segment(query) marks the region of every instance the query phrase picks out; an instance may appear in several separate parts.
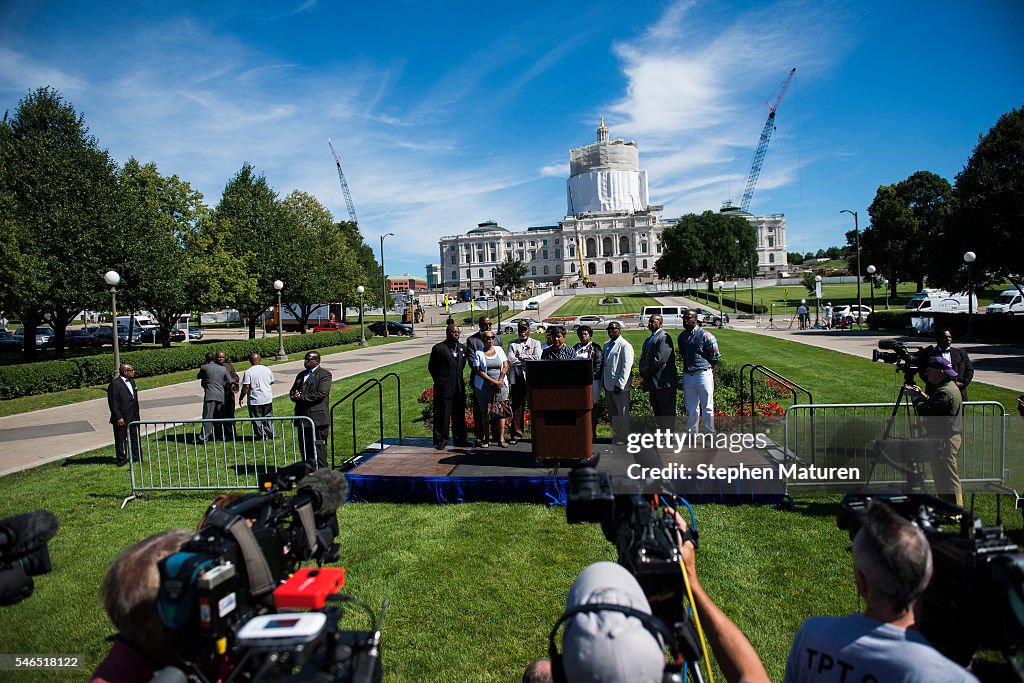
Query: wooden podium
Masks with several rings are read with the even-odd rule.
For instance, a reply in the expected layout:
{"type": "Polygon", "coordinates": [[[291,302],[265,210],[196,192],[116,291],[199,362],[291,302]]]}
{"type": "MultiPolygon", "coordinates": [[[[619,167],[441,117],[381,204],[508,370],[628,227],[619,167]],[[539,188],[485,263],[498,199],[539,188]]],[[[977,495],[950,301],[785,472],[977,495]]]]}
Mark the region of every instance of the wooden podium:
{"type": "Polygon", "coordinates": [[[528,399],[531,412],[532,453],[538,460],[562,460],[587,459],[592,456],[592,437],[591,412],[593,405],[593,366],[589,359],[573,360],[546,360],[528,361],[524,362],[528,388],[528,399]]]}

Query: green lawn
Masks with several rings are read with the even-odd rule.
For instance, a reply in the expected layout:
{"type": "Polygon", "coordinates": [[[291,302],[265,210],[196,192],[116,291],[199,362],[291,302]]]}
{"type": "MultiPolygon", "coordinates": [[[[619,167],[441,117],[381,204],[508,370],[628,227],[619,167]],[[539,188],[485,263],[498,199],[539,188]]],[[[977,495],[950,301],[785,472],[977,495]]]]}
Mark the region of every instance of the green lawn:
{"type": "Polygon", "coordinates": [[[656,306],[660,305],[657,300],[645,294],[629,293],[619,293],[606,295],[578,294],[570,298],[558,308],[552,317],[564,317],[586,315],[607,315],[640,314],[644,306],[656,306]],[[603,305],[598,302],[606,298],[619,298],[620,304],[603,305]]]}
{"type": "MultiPolygon", "coordinates": [[[[546,655],[547,634],[558,615],[573,577],[590,562],[615,556],[596,525],[568,526],[562,508],[511,504],[418,505],[354,503],[340,510],[342,563],[346,570],[346,591],[378,607],[385,596],[393,602],[384,626],[385,681],[516,681],[529,660],[546,655]]],[[[36,594],[20,604],[0,609],[0,632],[7,652],[84,654],[90,668],[98,663],[109,646],[103,639],[113,633],[96,599],[96,590],[109,563],[124,546],[168,527],[193,527],[213,494],[152,494],[120,511],[117,506],[128,490],[122,470],[114,469],[112,446],[0,479],[0,517],[38,508],[54,510],[63,525],[51,544],[54,572],[36,578],[36,594]]],[[[702,540],[697,562],[704,587],[749,636],[774,680],[780,680],[791,638],[803,619],[814,614],[844,614],[861,608],[853,586],[847,535],[835,528],[836,497],[800,497],[793,511],[759,506],[698,505],[695,510],[702,540]]],[[[890,398],[895,376],[892,367],[813,347],[732,330],[716,331],[725,361],[737,367],[748,361],[763,363],[811,389],[817,402],[869,401],[890,398]]],[[[415,398],[430,385],[422,357],[386,367],[402,376],[402,416],[406,434],[427,435],[415,398]]],[[[359,445],[376,438],[376,399],[358,403],[359,445]]],[[[334,422],[340,458],[351,445],[347,408],[334,422]]],[[[1012,392],[974,384],[971,397],[1012,401],[1012,392]]],[[[987,523],[995,522],[993,498],[980,495],[977,508],[987,523]]],[[[1004,501],[1004,521],[1021,541],[1021,515],[1008,511],[1004,501]]],[[[359,376],[337,382],[331,396],[338,398],[366,378],[359,376]]],[[[387,393],[386,432],[393,435],[398,412],[387,393]]],[[[645,333],[628,332],[625,337],[639,349],[645,333]]],[[[288,400],[275,401],[276,414],[288,414],[288,400]]],[[[22,676],[17,680],[54,680],[57,676],[22,676]]],[[[81,671],[65,680],[82,680],[81,671]]]]}

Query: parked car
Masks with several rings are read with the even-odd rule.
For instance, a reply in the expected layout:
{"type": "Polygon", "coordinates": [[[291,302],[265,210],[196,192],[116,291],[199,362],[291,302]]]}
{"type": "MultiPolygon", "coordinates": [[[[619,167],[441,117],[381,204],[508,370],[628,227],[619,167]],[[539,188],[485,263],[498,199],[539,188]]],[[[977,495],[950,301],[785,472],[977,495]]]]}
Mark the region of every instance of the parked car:
{"type": "MultiPolygon", "coordinates": [[[[99,339],[102,345],[113,345],[113,340],[112,326],[108,325],[96,328],[95,336],[99,339]]],[[[118,331],[119,345],[123,346],[128,344],[128,328],[124,327],[118,326],[118,331]]],[[[137,344],[142,343],[142,332],[139,330],[133,330],[132,343],[137,344]]]]}
{"type": "MultiPolygon", "coordinates": [[[[413,332],[412,327],[404,324],[388,320],[387,323],[388,336],[412,336],[413,332]]],[[[378,321],[369,325],[368,328],[375,336],[384,336],[384,321],[378,321]]]]}
{"type": "Polygon", "coordinates": [[[994,300],[993,303],[986,307],[986,314],[993,314],[1024,315],[1024,299],[1016,288],[1002,291],[994,300]]]}
{"type": "Polygon", "coordinates": [[[603,316],[595,315],[584,315],[577,318],[573,326],[573,331],[577,330],[580,326],[587,325],[596,330],[605,323],[605,319],[603,316]]]}
{"type": "Polygon", "coordinates": [[[188,329],[188,336],[190,340],[199,340],[203,339],[203,333],[201,329],[194,327],[189,326],[188,329]]]}
{"type": "Polygon", "coordinates": [[[0,331],[0,352],[14,352],[21,351],[23,347],[22,341],[19,340],[14,337],[13,333],[6,331],[0,331]]]}
{"type": "Polygon", "coordinates": [[[502,322],[501,334],[518,334],[518,322],[525,321],[529,324],[531,333],[538,332],[544,333],[546,327],[545,323],[528,317],[516,317],[502,322]]]}
{"type": "Polygon", "coordinates": [[[531,301],[526,304],[525,310],[539,310],[540,306],[538,301],[531,301]]]}
{"type": "Polygon", "coordinates": [[[333,321],[324,322],[316,326],[313,330],[314,333],[321,332],[341,331],[349,328],[349,325],[348,325],[333,321]]]}
{"type": "MultiPolygon", "coordinates": [[[[55,336],[53,330],[47,326],[40,326],[36,328],[36,348],[42,348],[55,345],[55,336]]],[[[18,327],[12,336],[20,343],[24,345],[25,327],[18,327]]]]}
{"type": "Polygon", "coordinates": [[[867,316],[874,311],[870,306],[853,304],[854,305],[841,305],[833,307],[832,316],[833,324],[837,325],[836,321],[843,320],[851,313],[856,319],[858,316],[858,310],[861,321],[866,321],[867,316]]]}
{"type": "MultiPolygon", "coordinates": [[[[151,343],[155,344],[162,343],[162,337],[159,328],[146,327],[141,330],[140,334],[140,338],[143,343],[151,343]]],[[[169,332],[169,337],[171,342],[181,342],[185,340],[185,333],[174,327],[169,332]]],[[[124,328],[119,326],[119,329],[126,329],[124,328]]]]}
{"type": "MultiPolygon", "coordinates": [[[[728,323],[730,319],[728,314],[701,308],[693,309],[697,314],[701,325],[712,325],[720,328],[723,324],[728,323]]],[[[685,313],[692,309],[684,309],[685,313]]]]}
{"type": "Polygon", "coordinates": [[[83,348],[97,348],[101,346],[101,340],[88,328],[84,327],[76,330],[67,330],[65,334],[65,343],[67,347],[72,349],[83,348]]]}

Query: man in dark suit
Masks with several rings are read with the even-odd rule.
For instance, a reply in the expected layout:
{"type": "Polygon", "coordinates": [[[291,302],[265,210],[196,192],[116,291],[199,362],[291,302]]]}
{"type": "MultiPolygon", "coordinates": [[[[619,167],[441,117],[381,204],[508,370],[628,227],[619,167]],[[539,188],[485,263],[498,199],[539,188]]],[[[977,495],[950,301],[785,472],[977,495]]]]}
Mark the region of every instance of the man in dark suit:
{"type": "MultiPolygon", "coordinates": [[[[213,354],[207,354],[207,362],[201,366],[197,376],[204,391],[203,420],[209,420],[223,417],[223,404],[228,398],[230,390],[231,378],[230,374],[223,365],[216,363],[213,354]]],[[[216,431],[213,422],[204,422],[201,435],[196,441],[201,444],[205,444],[217,435],[224,436],[224,423],[217,423],[216,431]]]]}
{"type": "Polygon", "coordinates": [[[295,416],[307,416],[313,420],[315,434],[309,434],[307,424],[300,425],[298,433],[298,442],[300,451],[307,460],[316,459],[318,467],[326,467],[326,443],[330,428],[329,401],[332,379],[331,373],[320,365],[321,357],[317,351],[308,351],[304,358],[305,369],[297,375],[290,392],[290,398],[295,404],[295,416]]]}
{"type": "Polygon", "coordinates": [[[117,466],[122,467],[128,464],[127,442],[130,434],[132,459],[137,462],[141,462],[141,450],[138,427],[128,429],[131,422],[140,420],[140,409],[137,389],[134,379],[134,368],[129,364],[120,364],[119,375],[113,378],[108,388],[108,405],[110,412],[110,420],[115,438],[116,460],[117,466]]]}
{"type": "Polygon", "coordinates": [[[433,346],[428,363],[428,370],[433,380],[433,442],[436,450],[445,450],[448,444],[449,430],[449,421],[451,421],[451,433],[456,446],[469,446],[465,416],[465,381],[464,377],[467,358],[466,351],[459,342],[461,332],[459,327],[453,323],[446,326],[446,340],[433,346]]]}
{"type": "Polygon", "coordinates": [[[663,320],[661,315],[652,315],[647,326],[651,333],[644,343],[638,369],[643,381],[643,385],[649,393],[650,400],[659,428],[670,429],[674,427],[676,412],[676,388],[678,379],[672,338],[662,328],[663,320]]]}
{"type": "MultiPolygon", "coordinates": [[[[950,331],[938,328],[935,332],[936,344],[922,350],[923,359],[921,364],[922,368],[926,367],[928,360],[933,356],[942,356],[949,360],[957,375],[953,380],[953,384],[959,389],[963,401],[967,401],[967,387],[974,377],[974,368],[966,351],[952,346],[952,337],[950,331]]],[[[936,387],[926,382],[925,393],[933,393],[936,387]]],[[[926,375],[923,368],[922,376],[926,375]]]]}

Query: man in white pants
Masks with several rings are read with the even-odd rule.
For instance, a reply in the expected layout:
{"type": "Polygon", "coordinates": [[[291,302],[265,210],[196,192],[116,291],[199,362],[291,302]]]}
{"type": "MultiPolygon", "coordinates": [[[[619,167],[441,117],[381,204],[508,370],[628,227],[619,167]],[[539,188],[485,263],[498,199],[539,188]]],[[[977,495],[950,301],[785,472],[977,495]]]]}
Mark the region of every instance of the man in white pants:
{"type": "Polygon", "coordinates": [[[714,433],[713,400],[714,388],[713,369],[721,357],[716,338],[699,324],[696,311],[689,310],[683,318],[684,331],[679,335],[678,344],[684,362],[683,385],[685,405],[687,416],[687,428],[689,432],[696,432],[700,417],[705,433],[714,433]]]}
{"type": "Polygon", "coordinates": [[[632,345],[621,337],[621,326],[619,322],[613,321],[608,324],[607,331],[610,340],[603,345],[603,353],[602,384],[605,390],[607,409],[614,433],[614,442],[620,444],[625,443],[627,423],[626,418],[629,414],[631,379],[631,372],[634,360],[634,351],[632,345]]]}

